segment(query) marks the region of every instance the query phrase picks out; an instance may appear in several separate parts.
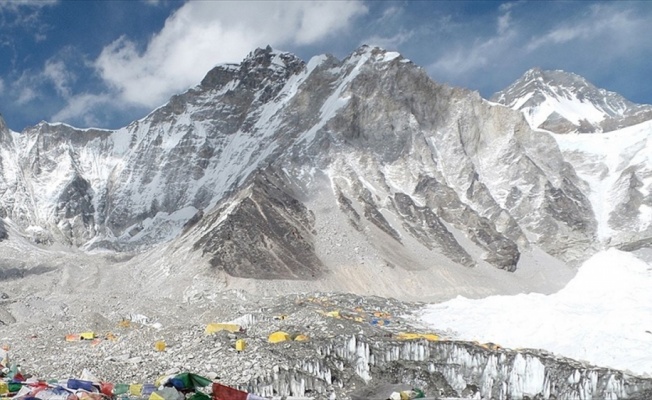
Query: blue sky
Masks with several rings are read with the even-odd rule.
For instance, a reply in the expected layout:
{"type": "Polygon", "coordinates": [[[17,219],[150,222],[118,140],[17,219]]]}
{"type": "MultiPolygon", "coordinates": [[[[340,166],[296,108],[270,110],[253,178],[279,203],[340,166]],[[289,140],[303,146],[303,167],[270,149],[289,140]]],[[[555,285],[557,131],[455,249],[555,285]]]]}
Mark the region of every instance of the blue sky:
{"type": "Polygon", "coordinates": [[[652,104],[652,1],[366,1],[253,1],[93,0],[73,1],[51,0],[0,0],[0,111],[11,129],[19,131],[42,120],[68,123],[80,127],[118,128],[144,116],[169,98],[199,83],[208,70],[219,63],[240,61],[253,49],[267,45],[296,54],[307,62],[314,55],[329,53],[342,59],[362,44],[378,45],[386,49],[398,51],[425,69],[434,80],[476,90],[486,97],[510,84],[530,68],[561,69],[582,75],[598,86],[620,93],[634,102],[652,104]]]}

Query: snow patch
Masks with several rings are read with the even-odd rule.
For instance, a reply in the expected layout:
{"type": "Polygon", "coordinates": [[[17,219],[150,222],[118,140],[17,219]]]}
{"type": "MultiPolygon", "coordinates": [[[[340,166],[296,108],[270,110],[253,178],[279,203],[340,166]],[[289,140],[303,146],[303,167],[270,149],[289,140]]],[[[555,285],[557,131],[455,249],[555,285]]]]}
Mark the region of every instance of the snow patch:
{"type": "MultiPolygon", "coordinates": [[[[579,177],[589,184],[590,190],[588,196],[595,214],[598,225],[598,238],[603,241],[608,239],[614,231],[609,227],[609,217],[616,206],[621,202],[626,190],[618,187],[618,181],[622,173],[630,167],[640,167],[640,171],[637,175],[643,182],[639,189],[644,196],[649,194],[652,190],[652,170],[649,169],[652,164],[652,154],[649,150],[649,145],[652,141],[652,121],[647,121],[640,124],[614,131],[597,135],[574,134],[558,135],[553,135],[565,157],[573,166],[579,177]]],[[[650,219],[644,206],[640,211],[638,227],[632,227],[642,230],[649,226],[650,219]]]]}

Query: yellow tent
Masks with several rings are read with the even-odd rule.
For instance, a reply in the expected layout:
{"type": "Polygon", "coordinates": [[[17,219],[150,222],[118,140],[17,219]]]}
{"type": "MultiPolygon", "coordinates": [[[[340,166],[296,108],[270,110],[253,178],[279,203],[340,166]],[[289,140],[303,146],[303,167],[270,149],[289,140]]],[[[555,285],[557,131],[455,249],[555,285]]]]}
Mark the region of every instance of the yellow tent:
{"type": "Polygon", "coordinates": [[[82,340],[91,340],[95,338],[96,336],[94,332],[89,331],[87,332],[83,332],[79,335],[82,340]]]}
{"type": "Polygon", "coordinates": [[[246,343],[244,339],[237,339],[235,345],[235,349],[238,351],[244,351],[246,347],[246,343]]]}
{"type": "Polygon", "coordinates": [[[154,347],[156,351],[160,352],[165,351],[166,347],[166,345],[165,341],[161,340],[154,342],[154,347]]]}
{"type": "Polygon", "coordinates": [[[289,334],[285,332],[281,331],[276,331],[269,335],[268,340],[269,343],[275,343],[292,340],[289,334]]]}
{"type": "Polygon", "coordinates": [[[219,323],[210,323],[206,326],[205,333],[207,335],[215,333],[219,331],[227,331],[233,333],[239,332],[241,328],[239,324],[219,323]]]}
{"type": "Polygon", "coordinates": [[[431,334],[413,333],[400,332],[396,337],[400,340],[406,340],[425,339],[429,341],[437,341],[439,340],[439,336],[435,334],[431,334]]]}

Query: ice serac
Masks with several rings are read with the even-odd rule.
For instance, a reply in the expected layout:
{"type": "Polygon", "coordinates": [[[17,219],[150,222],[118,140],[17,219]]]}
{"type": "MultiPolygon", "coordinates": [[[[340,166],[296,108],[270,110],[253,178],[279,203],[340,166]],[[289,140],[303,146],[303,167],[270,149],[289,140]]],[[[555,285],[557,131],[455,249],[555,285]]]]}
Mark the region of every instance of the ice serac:
{"type": "Polygon", "coordinates": [[[342,263],[324,260],[323,244],[349,234],[362,240],[361,248],[376,257],[372,267],[391,265],[435,268],[444,263],[470,267],[482,262],[513,272],[523,252],[535,245],[566,261],[585,257],[595,235],[595,217],[574,171],[564,160],[551,136],[532,131],[520,113],[488,102],[473,92],[437,84],[420,68],[394,52],[363,46],[341,61],[331,56],[318,56],[306,63],[293,55],[268,48],[254,50],[242,63],[215,66],[198,86],[176,96],[144,118],[118,130],[77,129],[64,124],[41,123],[19,134],[4,130],[2,134],[2,214],[40,243],[60,242],[87,249],[106,248],[122,251],[144,251],[179,239],[207,257],[212,266],[239,277],[314,279],[342,263]],[[350,231],[328,230],[331,220],[346,220],[350,231]]]}
{"type": "MultiPolygon", "coordinates": [[[[584,399],[609,399],[636,398],[650,388],[652,384],[649,379],[639,378],[613,370],[588,366],[569,359],[554,356],[543,351],[531,350],[517,352],[509,350],[488,350],[470,343],[413,341],[407,342],[369,340],[365,336],[335,337],[332,343],[321,346],[313,358],[300,360],[290,358],[284,368],[277,367],[267,378],[260,378],[248,384],[246,390],[265,395],[286,395],[302,396],[310,393],[324,396],[332,386],[341,385],[372,388],[386,383],[401,383],[410,387],[419,387],[434,398],[475,398],[504,400],[513,399],[552,399],[561,400],[584,399]],[[355,371],[355,377],[345,379],[348,371],[355,371]]],[[[353,392],[352,398],[370,398],[356,396],[353,392]]]]}
{"type": "Polygon", "coordinates": [[[543,129],[558,133],[596,133],[612,131],[652,119],[652,106],[632,103],[616,93],[596,87],[581,76],[559,70],[543,70],[535,68],[526,72],[522,77],[505,89],[492,95],[491,100],[523,112],[532,127],[543,129]]]}

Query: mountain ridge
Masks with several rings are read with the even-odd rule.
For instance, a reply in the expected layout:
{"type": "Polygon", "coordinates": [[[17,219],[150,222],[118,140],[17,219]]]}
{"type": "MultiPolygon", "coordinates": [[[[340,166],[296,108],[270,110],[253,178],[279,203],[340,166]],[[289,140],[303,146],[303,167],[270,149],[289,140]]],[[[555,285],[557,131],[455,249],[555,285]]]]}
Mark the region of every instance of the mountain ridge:
{"type": "Polygon", "coordinates": [[[505,89],[495,93],[490,100],[523,112],[533,128],[545,129],[557,133],[594,133],[609,132],[652,119],[652,105],[636,104],[615,93],[597,87],[581,76],[560,70],[543,70],[539,68],[532,68],[505,89]]]}
{"type": "MultiPolygon", "coordinates": [[[[241,63],[218,66],[208,72],[202,82],[141,119],[115,131],[80,130],[61,124],[40,124],[1,142],[3,172],[0,183],[2,213],[19,229],[38,243],[62,243],[91,251],[107,249],[144,254],[164,248],[184,248],[200,269],[212,270],[229,281],[259,277],[273,281],[326,281],[348,287],[335,276],[343,271],[365,280],[372,271],[400,271],[428,280],[447,270],[453,284],[489,267],[515,272],[540,249],[569,263],[581,261],[596,249],[597,224],[587,185],[564,158],[551,134],[533,131],[520,112],[490,103],[472,91],[437,84],[420,68],[397,53],[363,46],[341,61],[327,55],[313,57],[307,64],[294,56],[268,48],[255,50],[241,63]]],[[[449,293],[444,283],[432,290],[449,293]]],[[[486,289],[475,283],[469,293],[486,289]]]]}
{"type": "Polygon", "coordinates": [[[241,64],[217,66],[197,85],[137,121],[114,131],[79,129],[63,124],[41,123],[20,133],[0,128],[0,323],[21,366],[37,377],[109,366],[100,376],[111,382],[150,382],[164,370],[209,371],[212,377],[259,395],[302,395],[320,398],[346,397],[388,379],[441,395],[523,397],[556,393],[563,397],[624,396],[644,399],[651,382],[626,371],[612,371],[610,354],[621,354],[619,368],[641,365],[636,358],[645,339],[640,320],[623,315],[622,343],[602,339],[603,318],[619,308],[601,294],[619,286],[628,301],[616,300],[623,310],[645,303],[645,278],[650,272],[641,261],[623,269],[623,256],[599,257],[612,274],[573,266],[602,247],[624,247],[645,256],[652,234],[652,155],[647,150],[652,139],[652,121],[597,135],[559,134],[533,129],[520,111],[485,100],[477,92],[435,83],[422,69],[394,52],[363,46],[342,60],[319,55],[307,62],[270,48],[254,50],[241,64]],[[602,367],[567,359],[550,348],[532,350],[489,333],[493,328],[567,343],[571,350],[591,330],[602,367]],[[498,308],[481,332],[466,334],[440,317],[423,319],[425,302],[456,301],[439,305],[455,322],[477,323],[488,315],[468,299],[494,296],[483,301],[498,308]],[[87,332],[116,332],[92,347],[83,342],[59,345],[64,334],[87,332]],[[205,335],[204,326],[213,321],[236,323],[245,329],[235,335],[205,335]],[[309,337],[308,342],[267,343],[269,333],[277,330],[309,337]],[[568,305],[585,305],[598,325],[577,324],[578,310],[568,305]],[[569,331],[559,335],[557,309],[568,315],[569,331]],[[404,341],[406,331],[445,339],[404,341]],[[548,307],[565,286],[570,289],[558,308],[548,307]],[[246,351],[234,351],[235,339],[247,340],[246,351]],[[530,328],[541,331],[541,320],[551,333],[532,335],[530,328]],[[152,344],[165,340],[166,351],[153,351],[152,344]],[[452,304],[467,304],[461,313],[452,304]]]}

